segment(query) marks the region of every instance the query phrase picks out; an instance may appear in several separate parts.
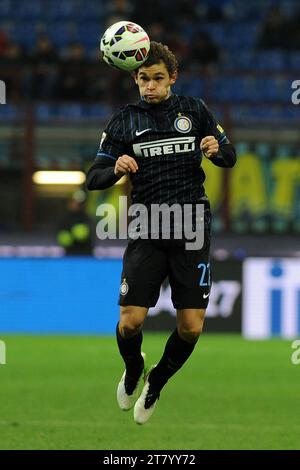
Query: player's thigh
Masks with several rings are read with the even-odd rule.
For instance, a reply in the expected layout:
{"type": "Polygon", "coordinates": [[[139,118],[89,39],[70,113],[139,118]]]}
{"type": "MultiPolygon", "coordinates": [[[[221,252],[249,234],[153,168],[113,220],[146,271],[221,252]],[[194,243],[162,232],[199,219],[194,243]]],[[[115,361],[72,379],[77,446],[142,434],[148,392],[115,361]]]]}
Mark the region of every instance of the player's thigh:
{"type": "Polygon", "coordinates": [[[205,213],[204,241],[203,246],[199,249],[188,249],[183,239],[176,248],[176,244],[169,252],[169,279],[171,288],[173,305],[177,309],[206,309],[209,299],[211,284],[210,249],[210,212],[208,208],[205,213]]]}
{"type": "Polygon", "coordinates": [[[120,289],[119,304],[122,306],[128,306],[133,305],[135,306],[149,308],[155,305],[159,296],[161,284],[166,277],[168,269],[167,256],[160,244],[150,239],[145,240],[141,239],[137,239],[129,242],[124,254],[120,289]]]}
{"type": "Polygon", "coordinates": [[[169,263],[169,279],[171,288],[173,305],[177,309],[206,309],[208,302],[210,293],[211,283],[210,252],[210,245],[208,241],[205,246],[200,250],[186,250],[185,247],[171,252],[169,263]]]}
{"type": "Polygon", "coordinates": [[[197,338],[202,331],[205,317],[206,309],[177,309],[177,326],[179,334],[183,337],[187,334],[188,335],[197,338]]]}

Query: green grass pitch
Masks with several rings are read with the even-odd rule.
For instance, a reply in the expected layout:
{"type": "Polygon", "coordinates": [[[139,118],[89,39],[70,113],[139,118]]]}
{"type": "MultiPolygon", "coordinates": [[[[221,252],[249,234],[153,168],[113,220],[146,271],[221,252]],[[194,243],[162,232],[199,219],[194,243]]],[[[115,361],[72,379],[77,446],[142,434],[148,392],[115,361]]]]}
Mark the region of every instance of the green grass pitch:
{"type": "MultiPolygon", "coordinates": [[[[185,366],[165,387],[153,417],[144,427],[134,424],[132,411],[123,412],[118,409],[115,396],[116,385],[123,371],[123,366],[113,337],[31,336],[5,336],[7,365],[0,365],[0,449],[131,449],[161,450],[169,449],[300,449],[300,366],[291,364],[291,342],[278,340],[248,342],[236,335],[215,335],[203,334],[192,356],[185,366]]],[[[158,360],[163,349],[167,334],[157,334],[145,332],[143,349],[148,353],[148,365],[158,360]]]]}

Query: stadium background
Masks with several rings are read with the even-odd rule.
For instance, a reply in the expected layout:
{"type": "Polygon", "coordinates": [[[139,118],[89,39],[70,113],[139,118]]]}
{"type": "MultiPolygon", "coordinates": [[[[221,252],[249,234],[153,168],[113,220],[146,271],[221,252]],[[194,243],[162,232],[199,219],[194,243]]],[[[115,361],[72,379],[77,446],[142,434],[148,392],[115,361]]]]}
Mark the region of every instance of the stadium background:
{"type": "MultiPolygon", "coordinates": [[[[299,414],[296,410],[296,391],[299,386],[299,370],[291,361],[291,340],[300,336],[300,169],[299,106],[292,103],[292,83],[299,78],[300,63],[299,6],[297,1],[188,0],[184,2],[163,0],[150,2],[82,0],[2,0],[0,4],[0,79],[6,83],[6,104],[0,105],[0,335],[6,346],[6,361],[0,359],[1,402],[8,405],[0,423],[1,448],[210,448],[299,448],[299,414]],[[116,303],[124,241],[99,240],[95,237],[82,244],[82,256],[73,256],[72,240],[86,237],[80,231],[69,236],[64,223],[72,200],[79,211],[76,224],[85,225],[92,234],[97,223],[96,208],[102,201],[117,204],[118,196],[128,194],[128,181],[100,193],[91,193],[81,203],[83,182],[75,184],[39,184],[34,174],[38,171],[85,171],[94,160],[103,127],[111,114],[120,105],[139,98],[130,75],[111,69],[99,59],[99,38],[107,26],[121,19],[129,19],[143,25],[151,38],[168,44],[179,59],[180,71],[174,91],[203,98],[224,127],[237,148],[238,162],[234,169],[227,171],[204,162],[207,177],[205,185],[214,212],[212,258],[214,281],[205,329],[207,333],[187,369],[170,386],[169,405],[162,403],[149,428],[156,433],[157,441],[146,430],[142,436],[131,426],[127,436],[127,418],[119,417],[112,394],[122,367],[112,337],[118,314],[116,303]],[[175,408],[175,424],[170,425],[168,417],[189,380],[199,384],[206,411],[183,408],[182,414],[175,408]],[[99,400],[106,403],[106,415],[99,407],[99,400]],[[26,405],[19,407],[21,393],[26,405]],[[233,382],[233,389],[228,388],[227,378],[233,382]],[[80,435],[81,423],[87,430],[80,435]]],[[[146,321],[146,343],[154,359],[158,359],[165,337],[175,322],[167,283],[163,287],[159,302],[146,321]]],[[[193,383],[190,396],[196,397],[193,383]]]]}

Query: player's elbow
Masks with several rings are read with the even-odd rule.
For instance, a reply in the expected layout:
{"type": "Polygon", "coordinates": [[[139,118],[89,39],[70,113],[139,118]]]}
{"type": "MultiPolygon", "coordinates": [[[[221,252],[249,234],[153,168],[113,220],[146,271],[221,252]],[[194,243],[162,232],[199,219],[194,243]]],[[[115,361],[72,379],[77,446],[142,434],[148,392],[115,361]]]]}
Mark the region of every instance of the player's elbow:
{"type": "Polygon", "coordinates": [[[85,187],[86,185],[87,190],[91,191],[96,189],[95,184],[95,174],[94,176],[92,171],[87,173],[86,178],[85,187]]]}
{"type": "Polygon", "coordinates": [[[231,145],[230,144],[229,152],[227,152],[226,159],[227,167],[230,168],[234,167],[234,164],[235,166],[237,160],[235,148],[231,145]]]}
{"type": "Polygon", "coordinates": [[[235,153],[230,160],[228,162],[228,168],[231,168],[235,166],[237,160],[236,155],[235,153]]]}
{"type": "Polygon", "coordinates": [[[91,191],[96,190],[106,189],[105,186],[105,178],[103,182],[103,178],[102,171],[97,168],[93,167],[91,167],[87,173],[86,177],[86,181],[85,183],[87,190],[91,191]]]}
{"type": "Polygon", "coordinates": [[[236,164],[237,160],[236,152],[234,147],[232,147],[232,153],[233,151],[232,159],[232,163],[231,167],[232,167],[236,164]]]}

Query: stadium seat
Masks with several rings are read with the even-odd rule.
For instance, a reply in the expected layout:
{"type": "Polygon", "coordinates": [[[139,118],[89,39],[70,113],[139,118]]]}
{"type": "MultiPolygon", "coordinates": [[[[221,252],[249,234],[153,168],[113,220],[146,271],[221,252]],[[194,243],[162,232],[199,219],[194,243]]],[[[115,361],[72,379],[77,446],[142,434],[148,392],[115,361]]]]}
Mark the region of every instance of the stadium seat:
{"type": "Polygon", "coordinates": [[[286,70],[287,64],[286,53],[282,51],[278,50],[266,50],[262,51],[256,52],[255,63],[258,70],[264,70],[277,71],[286,70]]]}
{"type": "Polygon", "coordinates": [[[11,0],[1,0],[0,5],[0,18],[1,20],[12,17],[12,5],[11,0]]]}
{"type": "Polygon", "coordinates": [[[287,60],[288,60],[289,68],[291,70],[295,70],[299,71],[300,69],[300,52],[294,52],[290,53],[287,60]]]}

